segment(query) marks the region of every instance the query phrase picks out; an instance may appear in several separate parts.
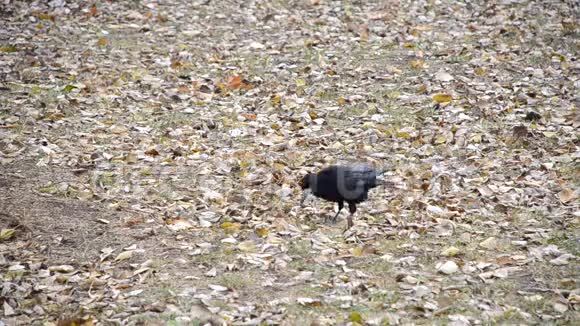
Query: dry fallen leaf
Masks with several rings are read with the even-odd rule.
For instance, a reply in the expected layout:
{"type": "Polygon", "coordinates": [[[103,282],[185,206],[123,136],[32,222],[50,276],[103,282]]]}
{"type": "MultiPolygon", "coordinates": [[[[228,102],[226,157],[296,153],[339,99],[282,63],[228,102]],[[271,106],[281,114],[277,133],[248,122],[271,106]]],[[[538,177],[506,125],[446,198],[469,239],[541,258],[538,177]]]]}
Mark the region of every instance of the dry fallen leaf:
{"type": "Polygon", "coordinates": [[[494,237],[490,237],[480,243],[479,246],[486,249],[491,250],[497,249],[498,245],[498,242],[496,238],[494,237]]]}
{"type": "Polygon", "coordinates": [[[451,261],[445,261],[447,262],[438,264],[437,269],[439,271],[444,274],[449,275],[454,273],[458,271],[459,269],[458,265],[455,262],[451,261]]]}
{"type": "Polygon", "coordinates": [[[124,251],[119,254],[115,259],[117,261],[121,261],[125,260],[130,259],[133,255],[134,250],[127,250],[129,251],[124,251]]]}
{"type": "Polygon", "coordinates": [[[0,241],[4,241],[8,240],[14,235],[15,229],[0,229],[0,241]]]}
{"type": "Polygon", "coordinates": [[[561,202],[564,203],[568,203],[576,199],[577,195],[576,194],[573,190],[568,188],[564,188],[558,195],[561,202]]]}
{"type": "Polygon", "coordinates": [[[452,101],[453,99],[451,95],[445,94],[436,94],[432,96],[432,98],[433,100],[438,103],[447,103],[452,101]]]}
{"type": "MultiPolygon", "coordinates": [[[[435,78],[436,80],[446,82],[454,80],[454,77],[450,74],[446,72],[442,71],[439,71],[435,76],[435,78]]],[[[444,101],[447,102],[449,101],[444,101]]],[[[441,103],[440,101],[439,103],[441,103]]]]}

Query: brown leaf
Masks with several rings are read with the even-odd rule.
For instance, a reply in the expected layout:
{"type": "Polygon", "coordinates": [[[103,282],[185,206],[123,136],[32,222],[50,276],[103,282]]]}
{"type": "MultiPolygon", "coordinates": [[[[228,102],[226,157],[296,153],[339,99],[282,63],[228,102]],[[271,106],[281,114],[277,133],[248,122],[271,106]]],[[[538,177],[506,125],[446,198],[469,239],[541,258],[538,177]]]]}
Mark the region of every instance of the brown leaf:
{"type": "Polygon", "coordinates": [[[98,10],[96,4],[94,4],[90,7],[89,12],[89,17],[94,17],[98,15],[98,10]]]}
{"type": "Polygon", "coordinates": [[[252,113],[241,113],[240,115],[244,117],[247,120],[251,121],[255,121],[257,119],[257,115],[252,113]]]}
{"type": "Polygon", "coordinates": [[[565,204],[575,199],[576,195],[574,191],[568,188],[564,188],[558,195],[561,202],[565,204]]]}
{"type": "Polygon", "coordinates": [[[528,130],[526,126],[522,125],[518,126],[514,126],[512,130],[513,134],[513,137],[520,138],[522,138],[527,137],[528,133],[528,130]]]}
{"type": "Polygon", "coordinates": [[[153,156],[158,156],[159,154],[159,152],[154,148],[152,148],[146,151],[145,152],[146,155],[153,156]]]}
{"type": "Polygon", "coordinates": [[[409,62],[409,65],[414,69],[418,70],[424,68],[425,63],[424,60],[418,59],[419,60],[414,60],[409,62]]]}
{"type": "Polygon", "coordinates": [[[227,88],[233,90],[238,89],[242,87],[243,78],[241,76],[237,75],[236,76],[232,76],[228,81],[227,88]]]}

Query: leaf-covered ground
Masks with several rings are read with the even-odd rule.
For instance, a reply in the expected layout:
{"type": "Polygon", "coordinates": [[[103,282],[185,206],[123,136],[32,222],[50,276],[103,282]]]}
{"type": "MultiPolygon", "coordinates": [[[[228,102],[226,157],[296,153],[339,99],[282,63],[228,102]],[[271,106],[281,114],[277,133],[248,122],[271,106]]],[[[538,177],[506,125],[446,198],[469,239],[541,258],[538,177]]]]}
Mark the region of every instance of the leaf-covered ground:
{"type": "Polygon", "coordinates": [[[579,144],[579,10],[576,1],[332,1],[328,0],[262,1],[188,0],[158,1],[5,1],[0,2],[0,325],[221,324],[247,325],[406,324],[578,324],[580,319],[579,144]],[[374,189],[357,214],[354,227],[345,232],[345,211],[337,224],[324,223],[336,207],[316,199],[300,209],[297,179],[328,164],[358,161],[388,168],[386,176],[393,186],[374,189]]]}

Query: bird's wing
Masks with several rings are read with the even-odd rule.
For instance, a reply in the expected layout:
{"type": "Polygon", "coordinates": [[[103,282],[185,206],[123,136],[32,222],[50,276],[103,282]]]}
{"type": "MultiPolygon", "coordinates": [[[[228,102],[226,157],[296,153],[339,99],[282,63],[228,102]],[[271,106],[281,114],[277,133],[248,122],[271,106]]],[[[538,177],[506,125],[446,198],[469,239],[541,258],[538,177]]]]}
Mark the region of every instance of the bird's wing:
{"type": "Polygon", "coordinates": [[[368,165],[355,165],[340,169],[344,175],[345,185],[350,188],[353,188],[362,185],[366,189],[372,188],[377,186],[377,171],[368,165]]]}

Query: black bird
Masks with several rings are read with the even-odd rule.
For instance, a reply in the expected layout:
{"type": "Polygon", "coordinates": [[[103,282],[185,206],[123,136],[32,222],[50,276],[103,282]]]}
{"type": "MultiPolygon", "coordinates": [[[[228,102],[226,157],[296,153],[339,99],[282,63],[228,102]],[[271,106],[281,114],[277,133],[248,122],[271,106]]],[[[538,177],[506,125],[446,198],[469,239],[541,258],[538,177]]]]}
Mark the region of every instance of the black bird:
{"type": "Polygon", "coordinates": [[[344,202],[348,203],[350,214],[348,218],[348,228],[353,226],[352,217],[356,210],[356,204],[364,201],[368,199],[368,191],[372,188],[376,187],[382,183],[376,178],[384,172],[374,170],[371,166],[362,164],[351,166],[330,166],[316,173],[310,173],[303,177],[300,183],[301,188],[305,190],[301,201],[301,207],[308,195],[307,189],[310,189],[312,194],[317,197],[330,201],[338,203],[338,211],[332,221],[336,221],[337,218],[344,206],[344,202]]]}

